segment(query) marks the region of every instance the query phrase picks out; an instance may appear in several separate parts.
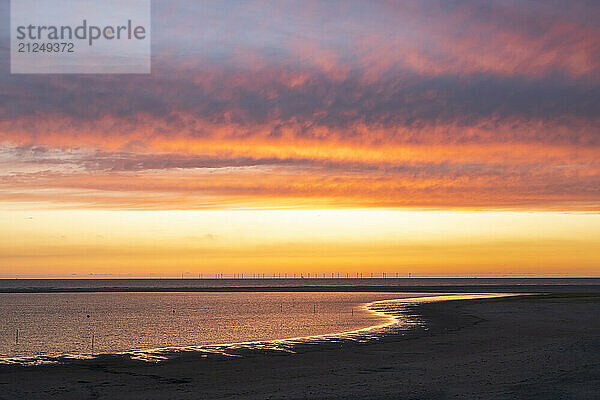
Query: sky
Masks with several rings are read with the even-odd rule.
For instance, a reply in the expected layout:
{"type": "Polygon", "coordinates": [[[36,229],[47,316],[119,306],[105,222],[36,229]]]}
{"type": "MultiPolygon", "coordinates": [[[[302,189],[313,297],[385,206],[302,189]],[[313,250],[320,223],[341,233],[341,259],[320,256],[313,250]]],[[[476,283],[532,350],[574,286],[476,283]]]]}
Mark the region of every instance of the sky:
{"type": "Polygon", "coordinates": [[[382,272],[428,276],[525,275],[585,276],[600,275],[600,3],[593,1],[512,0],[334,1],[152,1],[152,73],[148,75],[11,75],[9,56],[9,1],[0,0],[0,225],[0,276],[93,276],[264,273],[382,272]]]}

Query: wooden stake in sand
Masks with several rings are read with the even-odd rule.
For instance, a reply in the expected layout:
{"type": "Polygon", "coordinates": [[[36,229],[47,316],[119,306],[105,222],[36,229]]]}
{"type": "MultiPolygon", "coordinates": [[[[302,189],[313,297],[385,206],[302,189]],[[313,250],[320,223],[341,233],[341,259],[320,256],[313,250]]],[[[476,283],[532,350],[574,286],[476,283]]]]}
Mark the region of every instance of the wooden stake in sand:
{"type": "Polygon", "coordinates": [[[18,346],[19,338],[19,331],[20,330],[16,329],[16,335],[15,340],[16,338],[16,343],[18,346]]]}
{"type": "Polygon", "coordinates": [[[94,335],[92,332],[91,343],[91,353],[93,356],[94,352],[94,335]]]}

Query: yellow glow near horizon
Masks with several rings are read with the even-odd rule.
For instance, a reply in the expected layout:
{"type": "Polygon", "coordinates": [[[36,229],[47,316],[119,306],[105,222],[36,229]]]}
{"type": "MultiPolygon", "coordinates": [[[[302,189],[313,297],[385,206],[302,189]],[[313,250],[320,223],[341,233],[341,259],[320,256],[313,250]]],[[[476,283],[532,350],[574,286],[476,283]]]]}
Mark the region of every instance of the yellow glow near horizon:
{"type": "Polygon", "coordinates": [[[548,212],[456,211],[425,211],[390,209],[341,209],[337,210],[217,210],[195,211],[19,210],[0,211],[3,228],[0,234],[0,277],[84,276],[110,274],[114,276],[172,276],[223,273],[227,274],[286,273],[377,273],[447,276],[502,275],[556,275],[583,276],[598,275],[600,264],[600,214],[548,212]]]}

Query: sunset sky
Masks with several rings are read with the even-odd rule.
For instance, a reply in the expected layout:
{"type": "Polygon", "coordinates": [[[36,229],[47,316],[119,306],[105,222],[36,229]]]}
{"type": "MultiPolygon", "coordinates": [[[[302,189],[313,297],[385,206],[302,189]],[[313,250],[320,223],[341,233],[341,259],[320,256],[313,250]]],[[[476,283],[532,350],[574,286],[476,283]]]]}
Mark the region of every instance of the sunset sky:
{"type": "Polygon", "coordinates": [[[503,0],[339,1],[153,1],[151,75],[11,75],[9,56],[9,1],[0,0],[0,277],[190,275],[224,273],[394,273],[427,276],[521,275],[600,276],[600,4],[596,1],[503,0]]]}

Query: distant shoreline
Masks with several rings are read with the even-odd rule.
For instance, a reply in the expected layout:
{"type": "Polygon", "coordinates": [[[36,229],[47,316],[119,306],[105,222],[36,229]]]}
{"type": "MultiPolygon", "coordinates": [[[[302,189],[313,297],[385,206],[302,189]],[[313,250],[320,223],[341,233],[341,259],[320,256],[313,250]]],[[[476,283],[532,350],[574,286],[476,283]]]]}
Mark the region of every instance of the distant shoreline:
{"type": "Polygon", "coordinates": [[[152,292],[388,292],[392,293],[396,292],[453,293],[572,293],[600,293],[600,285],[531,285],[446,285],[424,286],[385,286],[381,285],[373,286],[366,285],[348,286],[307,286],[234,286],[226,287],[220,286],[198,287],[191,286],[179,287],[158,287],[154,286],[142,287],[131,286],[127,287],[71,287],[67,288],[53,287],[28,287],[0,288],[0,293],[4,294],[17,293],[95,293],[152,292]]]}

